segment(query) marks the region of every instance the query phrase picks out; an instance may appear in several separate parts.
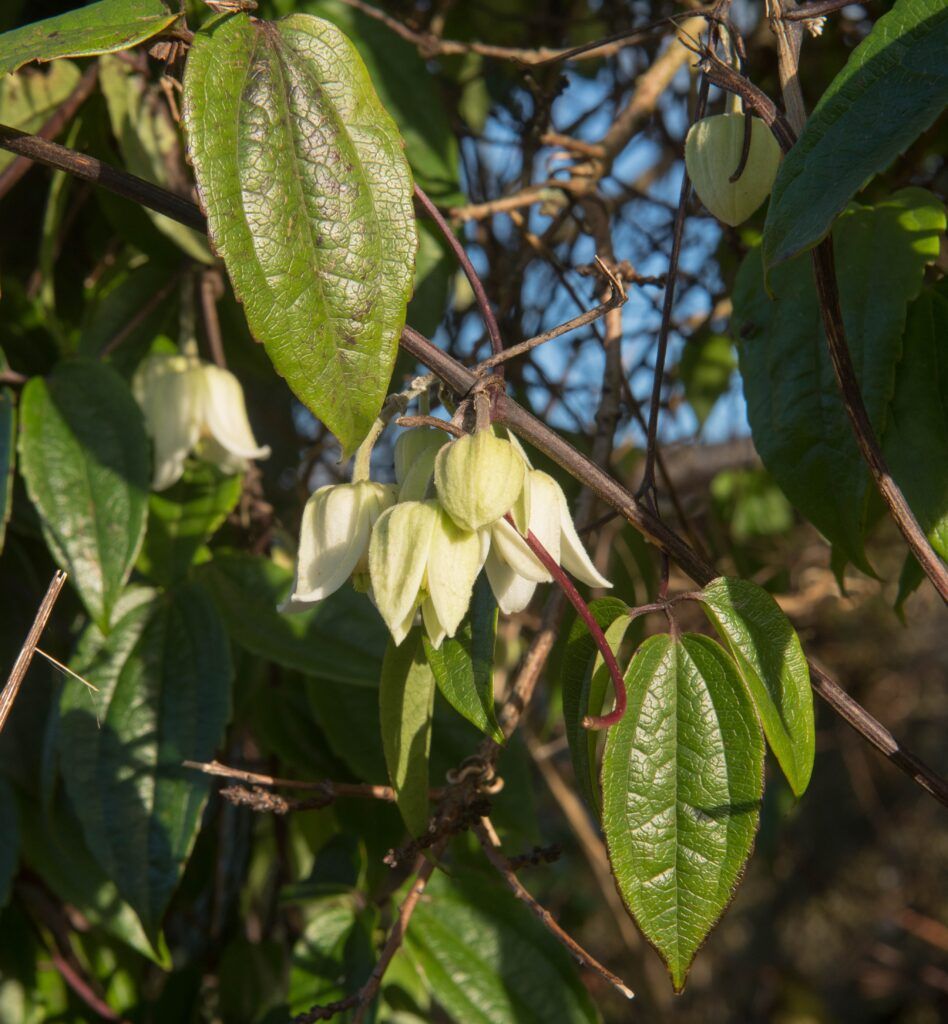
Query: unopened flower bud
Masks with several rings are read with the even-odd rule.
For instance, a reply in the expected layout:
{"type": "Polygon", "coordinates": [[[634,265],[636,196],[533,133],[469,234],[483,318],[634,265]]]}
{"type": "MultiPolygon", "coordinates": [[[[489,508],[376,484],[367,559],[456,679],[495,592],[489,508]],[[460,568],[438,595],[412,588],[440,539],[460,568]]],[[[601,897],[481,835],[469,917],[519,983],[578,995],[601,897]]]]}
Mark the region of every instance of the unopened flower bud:
{"type": "Polygon", "coordinates": [[[523,459],[510,442],[497,437],[488,429],[458,439],[440,450],[435,461],[435,484],[440,501],[455,523],[463,529],[475,532],[495,522],[507,513],[520,498],[524,484],[526,469],[523,459]]]}
{"type": "Polygon", "coordinates": [[[398,437],[394,450],[394,461],[396,480],[400,486],[399,497],[403,501],[424,499],[433,474],[435,458],[439,450],[449,442],[444,432],[436,428],[426,427],[408,429],[398,437]]]}
{"type": "Polygon", "coordinates": [[[752,118],[750,147],[744,170],[735,182],[729,181],[740,163],[745,129],[745,114],[727,113],[702,119],[694,124],[688,132],[685,145],[685,160],[688,174],[700,199],[709,212],[727,225],[736,226],[751,216],[770,193],[780,164],[781,152],[779,145],[767,126],[759,118],[752,118]]]}

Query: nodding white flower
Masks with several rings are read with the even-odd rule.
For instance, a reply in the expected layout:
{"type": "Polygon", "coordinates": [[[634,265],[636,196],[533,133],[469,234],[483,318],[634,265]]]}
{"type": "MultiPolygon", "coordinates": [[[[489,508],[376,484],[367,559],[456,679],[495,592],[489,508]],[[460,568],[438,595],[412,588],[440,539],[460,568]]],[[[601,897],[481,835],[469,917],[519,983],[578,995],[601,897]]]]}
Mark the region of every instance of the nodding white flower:
{"type": "MultiPolygon", "coordinates": [[[[528,493],[528,527],[556,562],[582,582],[594,587],[611,588],[612,584],[600,574],[592,563],[575,529],[564,493],[557,482],[545,472],[530,469],[523,490],[528,493]]],[[[537,583],[549,581],[550,575],[529,548],[521,535],[505,520],[500,520],[491,527],[491,544],[485,567],[490,584],[501,611],[510,614],[523,610],[532,598],[537,583]]]]}
{"type": "Polygon", "coordinates": [[[427,495],[434,470],[434,465],[437,454],[448,442],[440,429],[429,427],[409,428],[397,438],[394,448],[394,465],[396,480],[399,485],[399,501],[423,500],[427,495]]]}
{"type": "Polygon", "coordinates": [[[213,463],[227,473],[244,471],[249,460],[268,458],[270,447],[259,446],[254,438],[247,414],[242,388],[236,377],[226,369],[201,361],[193,350],[177,354],[162,354],[146,357],[133,378],[133,392],[144,413],[146,428],[154,443],[154,462],[153,489],[164,490],[181,479],[188,454],[194,453],[201,460],[213,463]]]}
{"type": "Polygon", "coordinates": [[[294,588],[283,610],[296,610],[324,599],[341,587],[351,577],[368,573],[368,553],[371,530],[381,514],[395,503],[397,494],[396,486],[366,480],[354,483],[327,485],[318,489],[310,496],[303,511],[294,588]]]}
{"type": "Polygon", "coordinates": [[[477,531],[496,522],[515,506],[523,491],[527,466],[522,456],[509,441],[496,436],[490,429],[483,429],[445,445],[438,451],[435,461],[434,478],[439,501],[458,526],[469,531],[477,531]]]}
{"type": "Polygon", "coordinates": [[[373,598],[396,643],[400,644],[408,634],[419,607],[427,631],[434,646],[439,648],[445,637],[454,636],[469,607],[474,583],[484,564],[489,540],[487,534],[460,528],[437,500],[401,502],[383,513],[374,527],[369,548],[369,566],[373,598]]]}

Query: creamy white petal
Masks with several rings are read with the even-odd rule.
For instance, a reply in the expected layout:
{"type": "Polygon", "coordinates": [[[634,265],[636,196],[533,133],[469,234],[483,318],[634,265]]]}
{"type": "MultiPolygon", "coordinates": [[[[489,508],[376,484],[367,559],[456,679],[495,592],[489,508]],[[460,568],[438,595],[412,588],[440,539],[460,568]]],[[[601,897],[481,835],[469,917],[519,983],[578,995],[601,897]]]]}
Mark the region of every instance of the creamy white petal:
{"type": "Polygon", "coordinates": [[[204,418],[206,428],[222,447],[236,456],[248,459],[263,459],[269,457],[270,447],[258,445],[253,435],[247,413],[243,390],[237,378],[227,370],[212,364],[205,364],[202,368],[205,388],[204,395],[204,418]]]}
{"type": "Polygon", "coordinates": [[[203,387],[200,368],[196,361],[181,355],[159,355],[146,358],[135,377],[132,388],[143,411],[147,431],[153,441],[154,453],[153,489],[164,490],[178,481],[183,473],[186,458],[196,444],[201,432],[201,413],[203,402],[203,387]]]}
{"type": "Polygon", "coordinates": [[[538,583],[526,579],[516,573],[497,554],[493,547],[486,558],[485,569],[491,588],[500,610],[505,614],[514,614],[526,608],[533,596],[538,583]]]}
{"type": "Polygon", "coordinates": [[[428,592],[439,621],[448,636],[453,636],[468,610],[474,583],[483,566],[481,536],[477,533],[460,529],[444,509],[438,508],[438,518],[432,531],[428,567],[428,592]]]}
{"type": "Polygon", "coordinates": [[[612,584],[598,572],[591,560],[577,533],[571,517],[565,496],[560,490],[561,565],[570,573],[582,582],[594,587],[611,588],[612,584]]]}
{"type": "Polygon", "coordinates": [[[439,512],[435,502],[403,502],[383,512],[374,526],[369,547],[369,566],[376,605],[394,637],[403,624],[407,615],[414,612],[426,570],[432,531],[439,512]]]}
{"type": "Polygon", "coordinates": [[[414,626],[417,615],[417,608],[412,608],[402,621],[390,629],[394,644],[399,647],[414,626]]]}
{"type": "Polygon", "coordinates": [[[361,484],[325,485],[310,496],[303,510],[297,561],[297,578],[292,597],[294,601],[316,602],[324,599],[345,583],[368,547],[371,522],[366,505],[367,496],[361,484]]]}
{"type": "Polygon", "coordinates": [[[439,649],[447,634],[446,630],[439,619],[434,604],[429,596],[422,604],[422,616],[425,627],[432,645],[435,649],[439,649]]]}
{"type": "Polygon", "coordinates": [[[550,582],[552,577],[530,549],[522,536],[505,520],[499,520],[491,526],[491,552],[504,562],[517,574],[535,582],[550,582]]]}
{"type": "Polygon", "coordinates": [[[437,454],[434,471],[435,486],[441,504],[461,528],[475,531],[492,524],[510,510],[520,496],[525,480],[526,468],[522,459],[509,443],[485,429],[471,435],[466,435],[444,446],[437,454]]]}
{"type": "Polygon", "coordinates": [[[560,501],[562,497],[562,490],[554,479],[547,474],[540,471],[533,470],[528,473],[528,484],[530,491],[530,530],[545,548],[556,563],[560,563],[560,538],[561,530],[560,501]]]}
{"type": "Polygon", "coordinates": [[[410,471],[422,460],[428,464],[433,473],[434,460],[437,453],[448,441],[447,435],[438,428],[429,427],[409,428],[400,434],[394,446],[394,464],[396,480],[399,485],[404,484],[410,471]]]}

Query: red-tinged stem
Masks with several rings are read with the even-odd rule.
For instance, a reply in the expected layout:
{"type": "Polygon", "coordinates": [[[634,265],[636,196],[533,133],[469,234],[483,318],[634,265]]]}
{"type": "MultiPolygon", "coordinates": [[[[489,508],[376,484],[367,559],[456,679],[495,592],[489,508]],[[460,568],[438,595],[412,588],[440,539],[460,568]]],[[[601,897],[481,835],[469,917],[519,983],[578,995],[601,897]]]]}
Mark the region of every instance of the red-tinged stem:
{"type": "MultiPolygon", "coordinates": [[[[624,715],[627,704],[627,695],[623,676],[610,646],[603,632],[586,603],[566,573],[532,532],[528,530],[525,539],[530,548],[557,583],[584,622],[598,647],[611,676],[615,692],[615,704],[612,711],[605,715],[584,717],[582,725],[588,729],[601,729],[608,728],[618,723],[624,715]]],[[[516,528],[509,513],[505,518],[516,528]]]]}

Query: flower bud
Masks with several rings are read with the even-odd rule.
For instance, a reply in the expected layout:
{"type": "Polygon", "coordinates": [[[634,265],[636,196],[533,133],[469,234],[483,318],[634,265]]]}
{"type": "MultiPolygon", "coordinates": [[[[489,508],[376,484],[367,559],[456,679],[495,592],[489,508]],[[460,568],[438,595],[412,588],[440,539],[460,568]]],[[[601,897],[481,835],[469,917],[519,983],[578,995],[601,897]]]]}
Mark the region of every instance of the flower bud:
{"type": "Polygon", "coordinates": [[[435,483],[440,501],[456,524],[463,529],[475,532],[497,521],[515,505],[522,493],[526,472],[525,462],[509,441],[498,438],[489,430],[482,430],[472,435],[467,435],[443,447],[435,459],[435,483]]]}
{"type": "Polygon", "coordinates": [[[705,118],[695,123],[688,132],[685,145],[686,168],[699,198],[711,214],[726,224],[736,226],[751,216],[771,191],[781,159],[781,148],[767,126],[757,118],[752,118],[751,139],[748,157],[741,176],[733,183],[729,179],[738,167],[742,151],[745,127],[745,114],[729,113],[705,118]]]}

